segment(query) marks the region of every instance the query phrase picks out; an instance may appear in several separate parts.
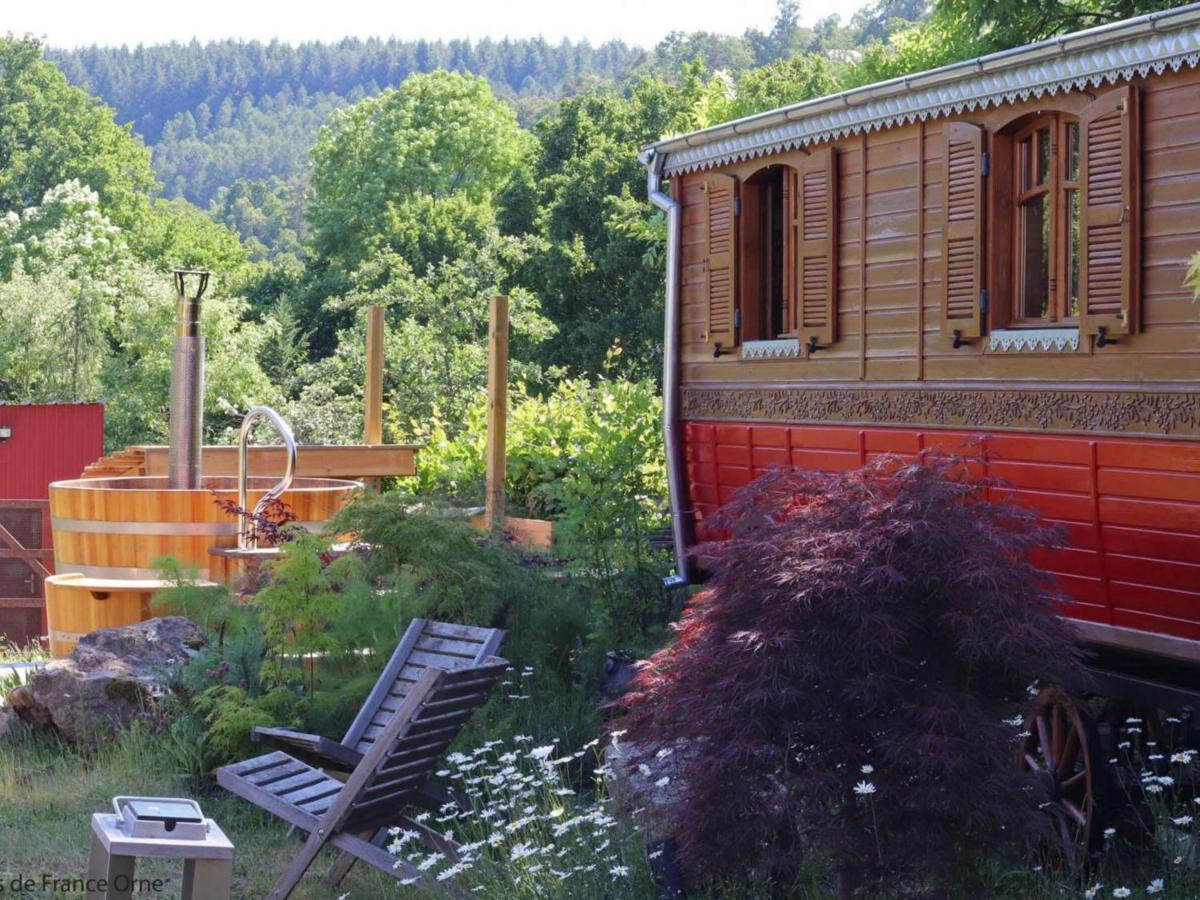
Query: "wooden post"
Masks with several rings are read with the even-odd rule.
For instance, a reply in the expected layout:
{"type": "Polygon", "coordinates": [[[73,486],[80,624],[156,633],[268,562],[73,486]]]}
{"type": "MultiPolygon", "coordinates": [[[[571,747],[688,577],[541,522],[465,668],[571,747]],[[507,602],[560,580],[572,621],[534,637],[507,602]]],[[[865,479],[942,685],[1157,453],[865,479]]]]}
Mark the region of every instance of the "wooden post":
{"type": "MultiPolygon", "coordinates": [[[[382,306],[374,305],[367,308],[366,363],[366,374],[364,394],[364,422],[363,443],[369,445],[383,444],[382,400],[384,344],[384,310],[382,306]]],[[[380,478],[364,478],[364,482],[372,491],[380,490],[380,478]]]]}
{"type": "Polygon", "coordinates": [[[506,438],[508,347],[508,298],[504,295],[496,295],[491,298],[489,310],[488,361],[488,439],[487,444],[485,518],[490,527],[498,527],[502,524],[505,512],[506,438]]]}
{"type": "Polygon", "coordinates": [[[384,308],[376,305],[367,308],[366,377],[364,399],[364,430],[363,443],[368,444],[382,444],[382,404],[384,329],[384,308]]]}

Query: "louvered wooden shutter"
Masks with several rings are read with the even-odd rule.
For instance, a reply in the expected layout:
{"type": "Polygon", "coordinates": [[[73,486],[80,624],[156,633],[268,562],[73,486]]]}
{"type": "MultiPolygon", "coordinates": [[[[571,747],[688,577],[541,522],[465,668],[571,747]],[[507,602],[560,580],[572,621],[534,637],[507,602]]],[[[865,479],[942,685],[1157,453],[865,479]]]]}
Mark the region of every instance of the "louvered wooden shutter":
{"type": "Polygon", "coordinates": [[[707,251],[705,261],[708,295],[708,323],[706,342],[732,348],[736,343],[736,290],[737,276],[736,243],[737,181],[735,177],[718,173],[707,174],[704,181],[706,218],[706,235],[707,251]]]}
{"type": "Polygon", "coordinates": [[[836,224],[836,156],[830,147],[809,155],[800,165],[798,173],[797,220],[796,306],[797,328],[801,342],[807,344],[814,338],[817,344],[830,345],[836,340],[836,299],[837,295],[836,224]]]}
{"type": "Polygon", "coordinates": [[[1080,277],[1081,306],[1080,329],[1083,334],[1097,334],[1103,326],[1108,334],[1128,334],[1137,331],[1139,277],[1137,256],[1140,204],[1140,171],[1137,140],[1137,98],[1135,88],[1125,86],[1104,94],[1088,106],[1081,118],[1081,175],[1082,187],[1080,277]]]}
{"type": "Polygon", "coordinates": [[[984,221],[983,159],[984,133],[981,127],[965,122],[951,122],[946,125],[944,140],[945,179],[942,328],[948,336],[957,331],[962,338],[976,338],[982,335],[983,247],[984,221]]]}

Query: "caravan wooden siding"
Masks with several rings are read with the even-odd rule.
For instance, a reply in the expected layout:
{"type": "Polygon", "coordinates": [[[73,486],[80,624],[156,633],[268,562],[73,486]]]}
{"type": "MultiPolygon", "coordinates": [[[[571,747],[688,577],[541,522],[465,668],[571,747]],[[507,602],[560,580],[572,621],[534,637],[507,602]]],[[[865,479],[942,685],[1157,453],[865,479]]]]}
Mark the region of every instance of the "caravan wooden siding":
{"type": "Polygon", "coordinates": [[[700,539],[711,537],[704,522],[739,487],[777,465],[833,471],[854,469],[886,454],[912,460],[924,449],[980,457],[979,472],[1005,481],[1010,487],[993,491],[993,499],[1025,503],[1065,529],[1068,545],[1042,551],[1035,561],[1053,576],[1068,599],[1064,612],[1074,619],[1200,641],[1200,443],[1057,436],[1014,433],[986,437],[960,430],[765,424],[753,422],[688,422],[685,431],[688,479],[700,539]]]}
{"type": "MultiPolygon", "coordinates": [[[[731,175],[742,188],[768,165],[802,173],[813,156],[794,150],[677,177],[670,188],[682,202],[680,387],[689,505],[703,540],[706,520],[739,487],[776,464],[830,470],[853,469],[886,452],[911,458],[927,448],[979,454],[981,469],[1012,484],[996,496],[1028,504],[1066,529],[1068,543],[1038,556],[1068,597],[1064,612],[1086,628],[1107,629],[1115,643],[1143,650],[1142,640],[1187,643],[1191,659],[1200,640],[1200,305],[1183,282],[1190,257],[1200,249],[1200,72],[1187,68],[1134,81],[857,135],[809,148],[814,156],[832,152],[836,196],[833,328],[810,341],[798,316],[792,332],[736,334],[722,305],[722,353],[714,356],[707,263],[706,180],[731,175]],[[1027,203],[1081,203],[1077,258],[1054,251],[1072,237],[1069,217],[1058,217],[1042,272],[1017,250],[1016,217],[1027,203]],[[1058,320],[1036,323],[1056,343],[1019,346],[992,340],[1028,324],[1017,278],[1042,278],[1058,320]],[[1078,140],[1078,156],[1038,163],[1016,152],[1031,132],[1037,141],[1078,140]],[[1018,177],[1030,164],[1035,175],[1021,192],[1018,177]],[[987,291],[987,313],[974,301],[987,291]]],[[[803,268],[793,270],[783,308],[794,305],[803,268]]],[[[742,286],[761,263],[752,251],[744,258],[742,286]]],[[[798,184],[789,214],[804,210],[803,182],[798,184]]],[[[745,244],[751,224],[738,221],[738,240],[745,244]]]]}
{"type": "MultiPolygon", "coordinates": [[[[878,382],[1090,383],[1094,384],[1195,382],[1200,376],[1200,308],[1183,282],[1189,258],[1200,246],[1200,72],[1188,69],[1135,81],[1140,148],[1137,153],[1140,235],[1137,248],[1137,333],[1100,348],[1085,339],[1074,352],[1018,353],[990,350],[985,336],[956,347],[943,327],[941,305],[945,286],[946,176],[944,154],[946,129],[965,122],[983,126],[985,141],[1017,118],[1047,110],[1081,116],[1094,98],[1078,92],[854,136],[828,143],[837,157],[837,279],[836,340],[798,358],[744,359],[734,352],[714,358],[709,326],[705,181],[714,174],[709,170],[676,177],[671,191],[682,200],[681,285],[682,384],[713,386],[733,383],[878,382]]],[[[742,162],[719,170],[743,183],[764,166],[781,163],[799,168],[808,154],[791,151],[742,162]]],[[[988,257],[982,280],[987,288],[998,280],[995,267],[1003,264],[1005,237],[995,234],[987,209],[981,226],[988,257]]],[[[989,299],[992,315],[1008,298],[993,294],[989,299]]],[[[993,149],[993,166],[1003,163],[993,149]]]]}

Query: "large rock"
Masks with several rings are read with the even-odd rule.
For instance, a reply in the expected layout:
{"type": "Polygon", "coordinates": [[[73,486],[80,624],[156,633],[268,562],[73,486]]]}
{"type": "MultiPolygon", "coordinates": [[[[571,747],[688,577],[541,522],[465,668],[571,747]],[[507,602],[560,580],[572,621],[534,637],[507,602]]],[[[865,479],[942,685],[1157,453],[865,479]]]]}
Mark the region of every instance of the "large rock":
{"type": "Polygon", "coordinates": [[[52,727],[66,741],[79,742],[98,739],[153,711],[164,684],[171,671],[187,663],[206,643],[202,630],[183,617],[163,617],[132,625],[98,631],[84,636],[67,659],[49,661],[29,676],[28,683],[9,693],[8,703],[31,727],[52,727]]]}
{"type": "Polygon", "coordinates": [[[16,728],[19,720],[15,711],[12,707],[0,702],[0,742],[12,734],[16,728]]]}

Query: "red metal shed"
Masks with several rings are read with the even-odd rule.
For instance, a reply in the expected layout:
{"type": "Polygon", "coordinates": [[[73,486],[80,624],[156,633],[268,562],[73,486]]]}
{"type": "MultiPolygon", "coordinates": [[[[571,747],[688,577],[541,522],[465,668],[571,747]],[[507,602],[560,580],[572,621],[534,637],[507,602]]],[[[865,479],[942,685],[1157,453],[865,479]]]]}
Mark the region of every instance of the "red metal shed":
{"type": "Polygon", "coordinates": [[[0,637],[21,644],[45,633],[44,618],[43,568],[53,571],[53,557],[48,551],[52,543],[48,507],[48,485],[53,481],[78,477],[85,467],[103,454],[104,412],[103,404],[52,404],[0,405],[0,637]]]}

